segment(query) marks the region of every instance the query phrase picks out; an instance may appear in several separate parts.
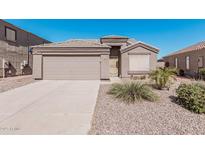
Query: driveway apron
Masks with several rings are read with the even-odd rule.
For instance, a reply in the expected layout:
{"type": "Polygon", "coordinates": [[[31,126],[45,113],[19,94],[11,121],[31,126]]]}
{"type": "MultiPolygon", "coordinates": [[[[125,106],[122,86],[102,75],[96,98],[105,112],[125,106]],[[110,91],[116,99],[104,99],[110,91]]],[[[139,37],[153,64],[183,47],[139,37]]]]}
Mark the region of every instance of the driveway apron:
{"type": "Polygon", "coordinates": [[[44,80],[14,89],[6,92],[0,93],[0,134],[86,134],[89,130],[92,116],[96,102],[97,97],[99,88],[100,81],[96,80],[66,80],[44,80]]]}

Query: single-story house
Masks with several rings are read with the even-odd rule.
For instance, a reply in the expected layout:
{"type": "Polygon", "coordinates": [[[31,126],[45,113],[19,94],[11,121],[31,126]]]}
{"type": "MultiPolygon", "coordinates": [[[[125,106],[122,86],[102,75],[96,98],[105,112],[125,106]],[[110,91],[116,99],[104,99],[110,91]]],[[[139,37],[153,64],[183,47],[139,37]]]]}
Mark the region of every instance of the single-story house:
{"type": "Polygon", "coordinates": [[[176,68],[184,72],[184,74],[193,77],[197,77],[198,75],[199,69],[205,67],[205,60],[204,62],[205,54],[205,41],[203,41],[180,50],[164,57],[163,58],[165,62],[165,66],[171,67],[172,68],[176,68]]]}
{"type": "Polygon", "coordinates": [[[157,64],[157,55],[160,50],[152,46],[139,41],[122,36],[114,36],[112,35],[103,37],[98,40],[70,40],[65,42],[57,43],[53,43],[35,46],[34,45],[32,49],[33,57],[33,78],[38,79],[54,80],[79,79],[108,79],[111,77],[120,77],[125,78],[130,77],[136,75],[148,74],[150,71],[155,69],[157,64]]]}

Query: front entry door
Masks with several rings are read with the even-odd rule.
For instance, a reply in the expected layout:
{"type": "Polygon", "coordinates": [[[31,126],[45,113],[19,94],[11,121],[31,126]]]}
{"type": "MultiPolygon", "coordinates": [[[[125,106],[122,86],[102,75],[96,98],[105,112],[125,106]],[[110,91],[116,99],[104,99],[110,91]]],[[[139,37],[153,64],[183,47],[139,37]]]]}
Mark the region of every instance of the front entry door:
{"type": "Polygon", "coordinates": [[[118,61],[118,57],[110,57],[109,62],[109,71],[110,77],[117,77],[118,75],[118,65],[119,65],[118,61]]]}

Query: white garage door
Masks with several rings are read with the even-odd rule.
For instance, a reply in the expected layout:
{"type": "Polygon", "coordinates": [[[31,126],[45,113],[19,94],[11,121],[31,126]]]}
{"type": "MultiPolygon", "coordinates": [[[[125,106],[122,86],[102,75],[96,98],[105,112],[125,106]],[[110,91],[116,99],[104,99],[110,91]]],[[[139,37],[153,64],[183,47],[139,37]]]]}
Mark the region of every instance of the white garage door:
{"type": "Polygon", "coordinates": [[[43,79],[62,80],[78,80],[83,79],[87,80],[96,79],[100,79],[100,57],[98,56],[44,56],[43,59],[43,79]]]}

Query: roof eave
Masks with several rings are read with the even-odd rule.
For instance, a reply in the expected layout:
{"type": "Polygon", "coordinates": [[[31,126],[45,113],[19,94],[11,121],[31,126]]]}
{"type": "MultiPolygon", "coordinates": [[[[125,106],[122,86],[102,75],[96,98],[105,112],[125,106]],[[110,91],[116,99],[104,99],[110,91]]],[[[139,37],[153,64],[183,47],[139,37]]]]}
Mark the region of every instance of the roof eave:
{"type": "Polygon", "coordinates": [[[128,39],[128,37],[126,36],[115,36],[109,35],[111,36],[104,36],[99,39],[128,39]]]}
{"type": "Polygon", "coordinates": [[[184,52],[180,52],[171,54],[163,57],[164,58],[178,55],[183,54],[185,54],[191,52],[203,50],[204,48],[196,50],[192,50],[184,52]]]}
{"type": "Polygon", "coordinates": [[[52,48],[64,48],[62,49],[69,48],[107,48],[108,49],[112,47],[109,46],[102,46],[96,47],[92,47],[86,46],[88,47],[78,47],[72,46],[74,47],[70,46],[71,47],[65,46],[31,46],[31,48],[42,49],[46,48],[44,49],[52,48]]]}
{"type": "Polygon", "coordinates": [[[86,53],[89,52],[105,52],[109,53],[110,49],[107,47],[86,47],[88,48],[84,47],[35,47],[31,49],[32,53],[33,53],[37,54],[35,53],[48,52],[58,52],[56,53],[63,52],[71,52],[75,53],[82,52],[86,53]]]}
{"type": "Polygon", "coordinates": [[[133,44],[127,47],[128,48],[121,49],[122,54],[123,53],[133,49],[134,48],[138,47],[142,47],[147,48],[147,49],[156,53],[160,52],[159,51],[159,48],[154,47],[149,45],[142,42],[137,42],[133,44]]]}

